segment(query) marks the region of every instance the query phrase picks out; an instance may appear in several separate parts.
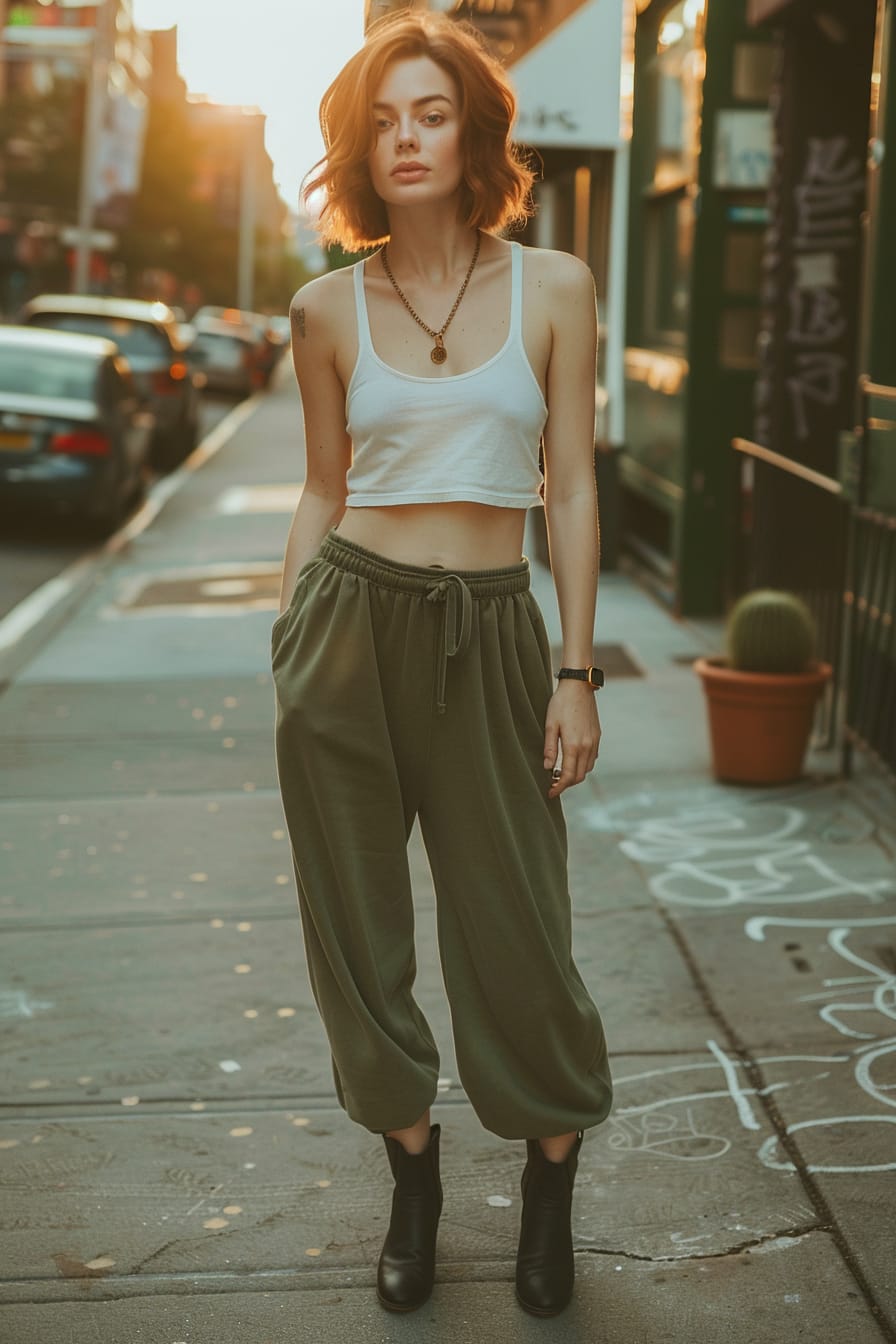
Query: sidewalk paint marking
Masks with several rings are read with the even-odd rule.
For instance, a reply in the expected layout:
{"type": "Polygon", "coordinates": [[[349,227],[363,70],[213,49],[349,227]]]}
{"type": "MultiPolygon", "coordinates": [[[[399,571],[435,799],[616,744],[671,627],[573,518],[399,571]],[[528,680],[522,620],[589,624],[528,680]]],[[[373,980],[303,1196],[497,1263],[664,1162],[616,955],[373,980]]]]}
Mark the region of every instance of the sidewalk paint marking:
{"type": "Polygon", "coordinates": [[[730,1060],[714,1040],[710,1039],[706,1043],[709,1050],[717,1058],[725,1076],[731,1096],[735,1103],[741,1124],[745,1129],[758,1130],[760,1126],[755,1114],[746,1099],[746,1093],[740,1086],[738,1082],[735,1069],[730,1060]]]}
{"type": "Polygon", "coordinates": [[[241,486],[230,488],[219,497],[215,508],[218,513],[228,515],[253,514],[294,514],[303,488],[304,482],[271,485],[241,486]]]}
{"type": "Polygon", "coordinates": [[[39,1012],[49,1011],[55,1006],[53,1002],[30,998],[26,991],[12,990],[1,990],[0,995],[0,1018],[5,1019],[20,1018],[32,1018],[39,1012]]]}
{"type": "Polygon", "coordinates": [[[12,648],[37,624],[84,582],[97,566],[96,554],[92,552],[69,565],[58,575],[42,585],[12,608],[8,614],[0,620],[0,652],[12,648]]]}
{"type": "Polygon", "coordinates": [[[183,1219],[189,1218],[195,1213],[210,1199],[216,1194],[223,1189],[223,1184],[216,1184],[203,1197],[182,1216],[183,1219]]]}
{"type": "MultiPolygon", "coordinates": [[[[816,847],[820,844],[862,846],[877,866],[883,862],[872,821],[857,810],[841,806],[820,822],[796,806],[774,803],[739,805],[712,798],[699,788],[691,798],[679,791],[666,800],[644,790],[582,813],[586,827],[619,836],[619,848],[634,862],[659,869],[647,877],[653,897],[669,905],[723,911],[751,905],[791,907],[847,899],[865,906],[892,905],[896,886],[890,876],[851,877],[816,847]]],[[[743,922],[743,933],[755,944],[766,943],[769,930],[825,930],[822,946],[860,974],[814,976],[818,989],[792,998],[789,1003],[810,1005],[822,1023],[852,1048],[845,1054],[764,1056],[755,1061],[761,1065],[821,1062],[848,1069],[864,1098],[885,1109],[879,1114],[799,1118],[785,1128],[788,1135],[818,1129],[821,1142],[835,1144],[830,1156],[804,1152],[808,1172],[847,1174],[896,1170],[890,1151],[869,1153],[867,1136],[843,1138],[843,1124],[896,1124],[896,1086],[891,1065],[896,1062],[896,960],[892,945],[854,947],[857,936],[896,928],[896,915],[845,913],[822,917],[792,913],[751,915],[743,922]]],[[[739,1086],[735,1062],[713,1041],[706,1042],[715,1062],[680,1065],[614,1080],[617,1085],[693,1068],[722,1068],[728,1092],[695,1093],[620,1109],[618,1116],[642,1115],[719,1096],[732,1097],[744,1128],[760,1129],[760,1118],[746,1100],[787,1086],[791,1109],[802,1095],[796,1090],[803,1082],[839,1077],[836,1067],[806,1079],[800,1076],[755,1091],[739,1086]]],[[[757,1149],[757,1159],[770,1170],[793,1171],[795,1167],[777,1151],[778,1136],[771,1136],[757,1149]]],[[[640,1146],[661,1150],[663,1142],[682,1143],[681,1121],[666,1114],[677,1133],[645,1135],[640,1146]]],[[[801,974],[815,974],[805,955],[790,960],[801,974]]],[[[801,952],[799,943],[784,944],[784,952],[801,952]]],[[[633,1147],[630,1136],[622,1136],[615,1145],[633,1147]]],[[[700,1134],[688,1109],[690,1132],[700,1134]]],[[[876,1133],[886,1142],[891,1131],[876,1133]]],[[[695,1155],[669,1151],[668,1156],[695,1155]]]]}
{"type": "MultiPolygon", "coordinates": [[[[614,1113],[621,1116],[644,1114],[681,1103],[730,1097],[732,1093],[725,1089],[662,1098],[656,1101],[627,1107],[617,1108],[614,1113]]],[[[761,1089],[746,1089],[749,1095],[766,1095],[791,1086],[788,1082],[772,1083],[761,1089]]],[[[744,1127],[758,1128],[758,1125],[744,1127]]]]}
{"type": "MultiPolygon", "coordinates": [[[[886,1123],[896,1125],[896,1116],[860,1115],[801,1121],[788,1125],[786,1131],[789,1136],[806,1129],[854,1124],[875,1124],[886,1123]]],[[[896,1170],[896,1161],[882,1163],[872,1163],[860,1165],[847,1165],[807,1164],[807,1171],[819,1174],[849,1174],[872,1173],[896,1170]]],[[[777,1135],[773,1135],[763,1143],[758,1153],[759,1158],[768,1169],[795,1172],[795,1166],[788,1160],[782,1161],[776,1158],[775,1150],[779,1141],[777,1135]]]]}
{"type": "MultiPolygon", "coordinates": [[[[698,1069],[713,1069],[717,1067],[713,1062],[703,1062],[668,1066],[661,1069],[650,1070],[635,1074],[612,1078],[615,1086],[652,1077],[657,1077],[676,1072],[683,1072],[698,1069]]],[[[762,1063],[798,1061],[817,1062],[846,1062],[852,1057],[847,1054],[840,1055],[791,1055],[764,1057],[757,1061],[762,1063]]]]}
{"type": "Polygon", "coordinates": [[[0,621],[0,654],[12,648],[72,593],[88,584],[91,577],[152,524],[169,500],[190,478],[194,472],[211,460],[255,411],[261,400],[261,394],[255,394],[236,407],[215,426],[177,470],[156,482],[151,488],[146,501],[134,516],[100,546],[81,557],[17,604],[0,621]]]}
{"type": "Polygon", "coordinates": [[[875,1048],[867,1049],[856,1063],[855,1072],[856,1080],[867,1094],[882,1104],[892,1107],[896,1107],[896,1096],[884,1094],[887,1089],[893,1090],[893,1084],[888,1084],[884,1087],[876,1084],[870,1074],[871,1064],[880,1057],[885,1057],[896,1052],[896,1040],[885,1044],[878,1044],[875,1048]]]}
{"type": "MultiPolygon", "coordinates": [[[[766,926],[833,928],[842,928],[846,922],[843,918],[837,919],[770,917],[752,917],[745,925],[745,932],[748,937],[758,942],[764,941],[764,931],[766,926]]],[[[896,916],[876,918],[848,918],[848,928],[896,925],[896,916]]]]}
{"type": "Polygon", "coordinates": [[[145,503],[132,518],[107,541],[103,549],[114,554],[120,551],[155,521],[169,499],[185,485],[192,475],[213,458],[256,411],[262,400],[261,394],[257,393],[239,404],[220,421],[176,470],[160,480],[153,486],[145,503]]]}
{"type": "MultiPolygon", "coordinates": [[[[616,1109],[607,1120],[610,1127],[609,1148],[629,1153],[646,1152],[665,1158],[683,1161],[710,1161],[724,1156],[733,1146],[727,1137],[697,1127],[692,1107],[687,1107],[685,1120],[678,1116],[655,1113],[636,1115],[630,1113],[634,1108],[616,1109]]],[[[724,1096],[723,1092],[716,1094],[697,1094],[724,1096]]]]}

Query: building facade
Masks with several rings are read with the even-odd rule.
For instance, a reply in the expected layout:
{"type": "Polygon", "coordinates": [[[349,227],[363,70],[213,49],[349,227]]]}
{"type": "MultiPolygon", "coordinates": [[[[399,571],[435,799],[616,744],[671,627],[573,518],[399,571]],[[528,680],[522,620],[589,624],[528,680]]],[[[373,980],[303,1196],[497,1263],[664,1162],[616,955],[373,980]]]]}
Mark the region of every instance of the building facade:
{"type": "Polygon", "coordinates": [[[749,27],[744,0],[642,0],[637,22],[629,234],[630,254],[626,333],[626,441],[619,465],[626,545],[658,590],[683,615],[713,615],[726,602],[736,501],[731,439],[751,433],[758,361],[761,273],[771,165],[771,119],[769,104],[775,56],[768,35],[749,27]]]}
{"type": "Polygon", "coordinates": [[[128,220],[130,203],[139,184],[147,110],[146,88],[151,71],[149,40],[134,25],[131,0],[104,0],[103,6],[75,0],[12,0],[3,6],[0,95],[0,298],[5,311],[13,311],[28,293],[47,284],[65,284],[78,240],[76,225],[84,210],[84,192],[88,190],[94,231],[93,277],[100,282],[108,273],[107,255],[114,249],[116,233],[128,220]],[[83,153],[89,118],[101,101],[90,157],[83,153]]]}

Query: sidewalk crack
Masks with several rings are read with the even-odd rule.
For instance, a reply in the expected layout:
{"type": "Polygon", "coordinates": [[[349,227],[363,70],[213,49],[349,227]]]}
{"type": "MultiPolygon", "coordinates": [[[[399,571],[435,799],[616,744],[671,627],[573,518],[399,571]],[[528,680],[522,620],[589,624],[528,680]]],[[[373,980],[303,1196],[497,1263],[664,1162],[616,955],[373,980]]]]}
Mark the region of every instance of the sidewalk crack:
{"type": "Polygon", "coordinates": [[[722,1251],[705,1253],[687,1252],[677,1255],[648,1255],[622,1250],[610,1250],[594,1247],[576,1247],[576,1254],[601,1256],[659,1264],[670,1264],[692,1261],[724,1258],[739,1254],[781,1239],[797,1239],[816,1231],[831,1232],[831,1228],[820,1222],[813,1222],[798,1227],[773,1231],[744,1241],[722,1251]]]}

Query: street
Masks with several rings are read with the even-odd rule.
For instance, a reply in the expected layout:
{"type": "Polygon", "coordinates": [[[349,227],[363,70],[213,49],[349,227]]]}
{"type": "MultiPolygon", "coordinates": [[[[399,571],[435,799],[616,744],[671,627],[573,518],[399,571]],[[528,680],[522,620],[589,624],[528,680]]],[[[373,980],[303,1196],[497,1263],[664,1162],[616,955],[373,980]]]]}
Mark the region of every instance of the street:
{"type": "MultiPolygon", "coordinates": [[[[16,605],[41,585],[56,577],[60,571],[97,545],[84,539],[83,530],[75,521],[32,513],[24,514],[9,511],[0,515],[0,620],[16,605]]],[[[206,394],[202,401],[200,438],[210,432],[233,408],[234,401],[206,394]]]]}
{"type": "MultiPolygon", "coordinates": [[[[678,622],[623,573],[603,576],[596,633],[602,647],[627,650],[630,665],[600,692],[604,737],[598,770],[566,797],[575,960],[604,1017],[617,1095],[609,1120],[584,1136],[573,1210],[578,1286],[571,1308],[547,1325],[519,1311],[512,1285],[525,1145],[502,1141],[479,1126],[458,1078],[437,954],[431,878],[418,833],[410,841],[418,946],[417,996],[443,1053],[434,1119],[442,1123],[444,1200],[435,1293],[411,1318],[387,1316],[374,1299],[375,1264],[387,1222],[391,1182],[381,1140],[352,1124],[335,1104],[327,1045],[308,984],[273,756],[269,644],[283,544],[303,472],[299,406],[289,370],[203,462],[186,472],[151,524],[105,559],[61,621],[49,622],[0,697],[0,816],[4,1113],[0,1122],[0,1338],[7,1344],[237,1344],[526,1343],[532,1341],[674,1344],[875,1344],[896,1339],[893,1066],[893,788],[865,761],[850,784],[836,779],[831,758],[815,754],[801,782],[779,790],[724,787],[711,780],[701,694],[688,660],[717,645],[719,624],[678,622]]],[[[532,584],[555,642],[559,624],[547,570],[533,561],[532,584]]]]}

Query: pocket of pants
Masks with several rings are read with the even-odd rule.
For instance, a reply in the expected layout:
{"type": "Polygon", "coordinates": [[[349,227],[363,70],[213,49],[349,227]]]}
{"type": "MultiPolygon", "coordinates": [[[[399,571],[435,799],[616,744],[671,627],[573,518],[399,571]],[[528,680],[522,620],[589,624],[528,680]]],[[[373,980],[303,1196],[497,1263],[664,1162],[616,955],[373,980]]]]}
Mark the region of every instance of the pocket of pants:
{"type": "Polygon", "coordinates": [[[270,634],[272,652],[278,646],[289,622],[289,618],[294,614],[298,599],[307,580],[318,565],[322,563],[319,557],[315,556],[304,564],[299,570],[290,600],[286,608],[277,617],[273,623],[270,634]]]}
{"type": "Polygon", "coordinates": [[[270,636],[272,649],[276,646],[287,620],[291,613],[291,604],[286,609],[277,616],[271,628],[270,636]]]}

